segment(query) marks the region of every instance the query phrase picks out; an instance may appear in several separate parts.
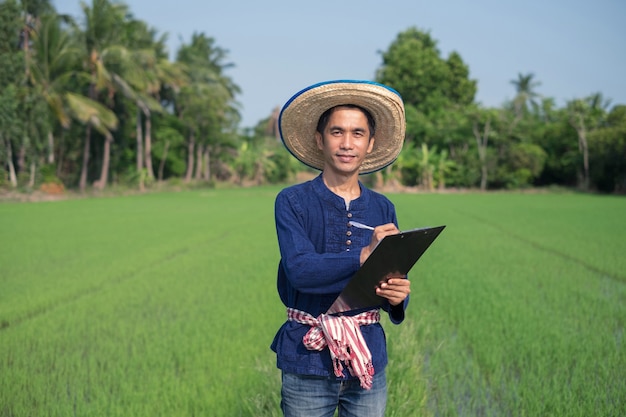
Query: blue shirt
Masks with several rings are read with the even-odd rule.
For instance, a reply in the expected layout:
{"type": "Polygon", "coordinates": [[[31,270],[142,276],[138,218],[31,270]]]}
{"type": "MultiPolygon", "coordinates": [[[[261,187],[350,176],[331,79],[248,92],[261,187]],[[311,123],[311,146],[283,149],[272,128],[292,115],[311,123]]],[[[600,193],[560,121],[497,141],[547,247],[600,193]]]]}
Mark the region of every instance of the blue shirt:
{"type": "MultiPolygon", "coordinates": [[[[343,199],[328,189],[320,175],[313,180],[286,188],[279,193],[275,202],[275,219],[281,258],[278,269],[277,284],[279,295],[285,306],[304,311],[316,317],[326,312],[350,279],[360,267],[360,249],[370,243],[372,231],[348,226],[350,220],[373,226],[389,223],[398,224],[394,206],[386,197],[367,188],[360,183],[361,197],[351,201],[348,207],[343,199]]],[[[285,372],[307,375],[334,376],[329,350],[315,351],[307,350],[301,339],[311,327],[288,320],[278,331],[271,346],[277,355],[277,366],[285,372]]],[[[387,363],[387,355],[384,331],[380,323],[361,327],[362,334],[370,350],[375,371],[384,369],[387,363]]],[[[391,321],[396,324],[402,322],[408,298],[404,303],[394,307],[387,304],[382,308],[389,313],[391,321]]],[[[350,376],[344,371],[345,378],[350,376]]]]}

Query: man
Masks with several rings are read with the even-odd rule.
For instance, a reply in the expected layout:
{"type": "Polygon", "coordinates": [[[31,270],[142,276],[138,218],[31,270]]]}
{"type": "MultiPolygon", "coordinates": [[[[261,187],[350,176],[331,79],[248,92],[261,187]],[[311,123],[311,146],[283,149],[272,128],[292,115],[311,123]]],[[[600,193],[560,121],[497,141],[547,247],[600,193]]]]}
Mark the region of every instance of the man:
{"type": "MultiPolygon", "coordinates": [[[[281,257],[277,281],[280,298],[287,308],[288,319],[275,336],[272,346],[277,355],[277,365],[282,371],[281,409],[286,417],[332,417],[337,408],[340,416],[379,417],[384,415],[386,400],[385,367],[387,363],[386,343],[378,308],[364,311],[352,311],[338,316],[325,314],[350,279],[385,236],[399,233],[394,205],[387,198],[365,187],[359,180],[359,175],[376,171],[392,163],[401,151],[405,130],[405,118],[402,100],[397,92],[381,84],[363,81],[332,81],[314,85],[299,92],[284,105],[279,118],[281,138],[289,151],[302,162],[322,172],[314,180],[286,188],[278,194],[275,204],[275,218],[281,257]]],[[[396,325],[403,321],[411,283],[404,277],[392,277],[375,289],[386,301],[382,308],[396,325]]]]}

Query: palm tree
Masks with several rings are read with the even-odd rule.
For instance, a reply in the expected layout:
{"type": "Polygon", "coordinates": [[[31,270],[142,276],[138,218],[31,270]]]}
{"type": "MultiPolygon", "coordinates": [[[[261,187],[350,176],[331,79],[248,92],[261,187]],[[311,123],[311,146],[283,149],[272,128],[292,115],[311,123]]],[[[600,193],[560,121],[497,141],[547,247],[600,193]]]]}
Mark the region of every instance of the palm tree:
{"type": "Polygon", "coordinates": [[[196,152],[196,143],[201,133],[202,125],[207,121],[204,117],[204,113],[206,109],[205,104],[210,100],[204,84],[194,83],[181,89],[180,93],[176,97],[176,112],[179,118],[183,123],[186,129],[187,139],[187,166],[184,178],[185,182],[190,182],[192,178],[194,169],[194,156],[196,152]]]}
{"type": "MultiPolygon", "coordinates": [[[[152,113],[165,111],[160,103],[160,93],[166,83],[176,91],[182,82],[181,78],[176,78],[173,74],[175,66],[168,61],[165,49],[166,35],[161,35],[157,40],[157,31],[149,27],[144,21],[132,19],[126,23],[127,28],[126,33],[128,38],[125,43],[134,50],[134,54],[139,65],[135,66],[133,73],[127,74],[127,80],[134,90],[131,98],[137,107],[137,117],[136,126],[137,136],[136,140],[137,146],[136,161],[137,169],[142,179],[146,175],[140,174],[145,167],[147,178],[154,179],[154,170],[152,164],[152,113]],[[145,125],[142,127],[142,114],[145,125]]],[[[144,183],[140,182],[141,189],[144,183]]]]}
{"type": "MultiPolygon", "coordinates": [[[[30,50],[32,33],[38,25],[40,16],[44,14],[50,14],[54,13],[54,8],[49,0],[29,0],[27,1],[21,1],[20,3],[23,9],[24,17],[23,25],[20,37],[20,45],[26,56],[28,55],[30,50]]],[[[28,77],[28,67],[26,67],[26,74],[28,77]]]]}
{"type": "MultiPolygon", "coordinates": [[[[89,69],[91,76],[89,91],[90,97],[104,103],[112,109],[116,101],[116,96],[120,95],[132,101],[146,117],[147,150],[149,155],[151,128],[150,115],[152,111],[162,111],[161,105],[149,94],[155,90],[151,68],[146,69],[141,66],[153,60],[154,52],[148,48],[138,49],[136,43],[135,28],[145,28],[145,24],[130,17],[127,6],[122,3],[112,3],[107,0],[92,0],[92,8],[82,3],[83,12],[85,16],[84,41],[84,50],[86,65],[89,69]]],[[[105,135],[104,149],[100,179],[93,184],[102,189],[107,183],[112,135],[105,135]]],[[[86,146],[91,133],[88,127],[86,146]]],[[[83,171],[86,171],[86,164],[83,164],[83,171]]],[[[153,36],[154,32],[149,31],[149,36],[153,36]]],[[[154,176],[150,163],[150,173],[154,176]]],[[[85,187],[81,182],[81,188],[85,187]]]]}
{"type": "MultiPolygon", "coordinates": [[[[110,151],[109,147],[113,140],[111,131],[117,129],[118,121],[116,115],[109,109],[101,104],[81,95],[68,93],[66,97],[68,104],[76,118],[87,126],[88,133],[93,128],[105,137],[105,152],[103,165],[108,167],[110,151]]],[[[87,172],[86,167],[89,159],[90,147],[90,141],[86,141],[83,151],[83,168],[81,171],[80,183],[81,191],[84,191],[87,180],[87,172]]],[[[106,182],[106,171],[103,172],[104,177],[106,182]]]]}
{"type": "Polygon", "coordinates": [[[201,34],[194,33],[190,44],[181,46],[177,54],[177,61],[185,66],[189,77],[189,84],[182,89],[176,100],[176,112],[181,120],[185,121],[188,131],[188,161],[185,181],[190,181],[193,176],[194,166],[194,153],[196,157],[195,169],[197,178],[203,177],[207,180],[210,176],[210,169],[209,162],[213,146],[220,142],[225,131],[234,130],[239,117],[234,99],[235,94],[240,92],[239,88],[222,72],[233,64],[223,63],[228,52],[214,44],[214,39],[201,34]]]}
{"type": "MultiPolygon", "coordinates": [[[[183,67],[179,64],[170,62],[167,58],[161,57],[154,53],[145,51],[141,52],[143,73],[142,82],[135,84],[136,88],[139,92],[135,96],[135,100],[138,107],[144,115],[145,125],[145,129],[142,129],[144,134],[144,147],[138,141],[138,158],[140,154],[139,149],[143,149],[143,158],[148,177],[154,179],[154,171],[152,163],[152,126],[151,122],[152,112],[160,112],[165,111],[160,103],[161,100],[160,95],[162,88],[168,88],[176,94],[187,82],[187,78],[183,71],[183,67]]],[[[138,159],[138,167],[143,166],[138,159]]]]}
{"type": "Polygon", "coordinates": [[[531,105],[536,108],[538,105],[537,99],[541,97],[535,90],[542,83],[535,80],[535,75],[532,73],[524,74],[518,73],[518,79],[509,81],[515,86],[516,91],[516,95],[513,101],[516,118],[517,119],[521,118],[523,113],[528,110],[528,105],[531,105]]]}
{"type": "MultiPolygon", "coordinates": [[[[126,17],[128,13],[128,7],[121,3],[112,3],[107,0],[92,0],[92,7],[81,1],[81,6],[84,16],[84,27],[80,34],[83,41],[83,59],[90,76],[88,91],[88,98],[106,104],[109,108],[113,107],[116,93],[121,92],[131,96],[134,92],[123,76],[135,67],[134,56],[122,43],[122,37],[126,17]]],[[[103,189],[107,184],[110,159],[110,152],[113,136],[109,130],[101,130],[106,126],[102,123],[92,123],[96,120],[90,118],[91,122],[87,125],[80,182],[79,186],[82,191],[86,188],[90,141],[92,128],[96,128],[104,135],[103,156],[100,178],[94,184],[95,188],[103,189]]]]}
{"type": "MultiPolygon", "coordinates": [[[[32,46],[26,59],[30,83],[36,87],[49,107],[50,113],[62,128],[68,129],[73,118],[86,125],[95,117],[103,122],[97,124],[109,130],[117,128],[117,118],[112,112],[91,99],[71,91],[70,82],[74,81],[85,82],[88,78],[88,74],[79,69],[78,63],[79,55],[79,50],[73,41],[69,33],[61,28],[61,17],[55,14],[47,14],[41,16],[39,25],[32,34],[32,46]]],[[[51,127],[48,133],[48,163],[54,163],[54,137],[51,127]]]]}

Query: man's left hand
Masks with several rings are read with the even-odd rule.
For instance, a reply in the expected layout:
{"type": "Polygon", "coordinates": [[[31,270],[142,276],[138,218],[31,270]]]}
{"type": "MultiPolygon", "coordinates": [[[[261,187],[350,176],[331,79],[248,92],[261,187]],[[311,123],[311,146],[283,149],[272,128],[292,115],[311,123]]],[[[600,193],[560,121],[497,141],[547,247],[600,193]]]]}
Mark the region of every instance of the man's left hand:
{"type": "Polygon", "coordinates": [[[393,277],[382,283],[376,288],[376,294],[387,299],[392,306],[398,305],[406,299],[410,292],[410,282],[408,279],[400,277],[393,277]]]}

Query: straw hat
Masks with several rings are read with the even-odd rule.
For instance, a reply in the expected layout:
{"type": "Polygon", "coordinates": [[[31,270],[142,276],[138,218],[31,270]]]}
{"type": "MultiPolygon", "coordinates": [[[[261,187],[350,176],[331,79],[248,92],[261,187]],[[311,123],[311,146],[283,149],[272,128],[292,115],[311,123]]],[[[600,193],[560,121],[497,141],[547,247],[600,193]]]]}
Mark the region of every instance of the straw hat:
{"type": "Polygon", "coordinates": [[[405,135],[405,117],[403,101],[399,93],[389,87],[375,82],[352,80],[339,80],[319,83],[306,88],[294,95],[282,108],[279,118],[279,128],[282,141],[291,154],[306,165],[322,171],[324,164],[323,154],[317,147],[315,133],[320,116],[327,110],[338,105],[352,104],[362,107],[369,111],[375,121],[375,140],[373,149],[366,157],[360,169],[359,174],[369,173],[382,169],[395,161],[401,151],[405,135]]]}

